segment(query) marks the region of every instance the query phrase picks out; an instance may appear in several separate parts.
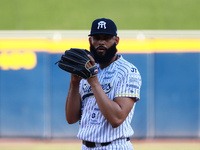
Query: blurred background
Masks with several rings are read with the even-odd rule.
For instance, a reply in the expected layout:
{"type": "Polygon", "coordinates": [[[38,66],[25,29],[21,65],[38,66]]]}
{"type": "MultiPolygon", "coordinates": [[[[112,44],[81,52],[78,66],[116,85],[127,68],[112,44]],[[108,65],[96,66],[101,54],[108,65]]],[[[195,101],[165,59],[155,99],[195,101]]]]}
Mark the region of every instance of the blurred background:
{"type": "Polygon", "coordinates": [[[141,99],[137,103],[135,113],[132,122],[132,126],[135,132],[132,138],[139,139],[174,138],[200,138],[200,30],[199,8],[200,4],[199,0],[106,0],[97,1],[87,0],[0,0],[0,138],[28,138],[55,139],[76,138],[78,130],[78,124],[70,125],[65,121],[65,101],[68,90],[70,78],[70,74],[63,71],[55,65],[64,51],[73,47],[89,49],[88,36],[92,21],[95,19],[104,17],[112,19],[116,24],[118,28],[118,34],[121,38],[118,48],[118,52],[126,59],[134,64],[140,71],[142,78],[141,99]]]}

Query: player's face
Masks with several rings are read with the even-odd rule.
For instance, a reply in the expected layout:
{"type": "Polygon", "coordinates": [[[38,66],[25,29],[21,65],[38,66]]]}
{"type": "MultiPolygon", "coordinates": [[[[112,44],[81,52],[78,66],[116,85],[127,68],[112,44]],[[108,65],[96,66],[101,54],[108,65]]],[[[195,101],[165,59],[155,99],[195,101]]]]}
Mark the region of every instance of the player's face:
{"type": "Polygon", "coordinates": [[[94,56],[95,61],[99,63],[107,63],[111,61],[111,60],[115,55],[117,51],[116,46],[117,45],[119,41],[119,37],[111,35],[105,34],[95,34],[89,38],[90,44],[90,50],[91,52],[94,56]]]}

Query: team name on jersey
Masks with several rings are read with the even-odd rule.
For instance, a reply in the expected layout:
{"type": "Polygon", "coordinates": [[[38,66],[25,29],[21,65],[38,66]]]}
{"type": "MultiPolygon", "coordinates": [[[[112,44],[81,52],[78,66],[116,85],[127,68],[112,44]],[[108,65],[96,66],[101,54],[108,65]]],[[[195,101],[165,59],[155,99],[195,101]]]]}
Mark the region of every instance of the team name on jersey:
{"type": "MultiPolygon", "coordinates": [[[[82,96],[83,100],[88,97],[93,96],[93,94],[91,86],[88,84],[84,84],[82,91],[83,89],[83,98],[82,96]]],[[[113,87],[112,87],[111,83],[102,83],[104,84],[100,84],[102,88],[106,94],[110,93],[113,87]]]]}

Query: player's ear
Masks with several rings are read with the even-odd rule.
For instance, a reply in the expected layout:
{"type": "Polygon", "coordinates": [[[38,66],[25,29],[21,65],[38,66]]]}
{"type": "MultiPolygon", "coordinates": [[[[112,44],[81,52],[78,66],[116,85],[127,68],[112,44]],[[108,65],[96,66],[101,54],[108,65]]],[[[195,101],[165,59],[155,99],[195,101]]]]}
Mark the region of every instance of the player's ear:
{"type": "Polygon", "coordinates": [[[88,39],[90,44],[92,43],[92,37],[88,37],[90,38],[88,39]]]}
{"type": "Polygon", "coordinates": [[[120,39],[117,35],[115,38],[116,45],[118,45],[120,39]]]}

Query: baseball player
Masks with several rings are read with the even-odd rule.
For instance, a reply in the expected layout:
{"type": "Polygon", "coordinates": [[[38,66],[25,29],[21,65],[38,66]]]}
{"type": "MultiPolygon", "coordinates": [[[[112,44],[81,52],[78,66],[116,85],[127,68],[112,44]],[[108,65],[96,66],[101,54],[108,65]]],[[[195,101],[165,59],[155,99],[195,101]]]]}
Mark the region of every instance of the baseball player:
{"type": "Polygon", "coordinates": [[[85,79],[71,73],[71,79],[65,107],[66,118],[69,124],[76,123],[78,120],[80,125],[77,137],[82,140],[82,150],[129,150],[133,149],[130,139],[134,132],[130,124],[133,116],[136,103],[140,98],[141,77],[137,68],[132,64],[124,59],[121,55],[117,54],[117,46],[119,42],[119,38],[117,35],[117,28],[115,24],[112,20],[104,18],[93,20],[93,22],[89,36],[90,50],[94,57],[88,55],[90,62],[85,66],[89,68],[95,65],[98,67],[98,75],[85,79]]]}

